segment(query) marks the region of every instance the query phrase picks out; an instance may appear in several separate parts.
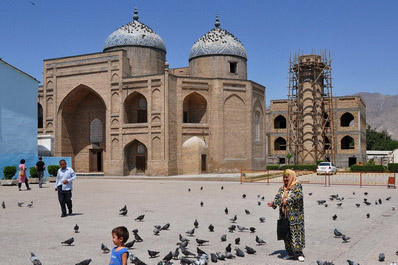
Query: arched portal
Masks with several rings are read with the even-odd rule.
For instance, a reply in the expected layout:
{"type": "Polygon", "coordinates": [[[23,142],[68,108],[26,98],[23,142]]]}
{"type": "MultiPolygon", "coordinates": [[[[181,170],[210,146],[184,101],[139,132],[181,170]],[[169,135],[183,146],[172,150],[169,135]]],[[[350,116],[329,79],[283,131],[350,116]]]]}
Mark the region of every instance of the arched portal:
{"type": "Polygon", "coordinates": [[[59,109],[59,117],[61,122],[60,131],[60,152],[62,156],[71,156],[73,165],[76,172],[96,172],[103,171],[103,156],[106,150],[106,138],[104,135],[106,120],[106,105],[100,95],[88,86],[83,85],[79,85],[66,96],[61,103],[59,109]]]}
{"type": "Polygon", "coordinates": [[[41,104],[39,102],[38,104],[38,128],[43,128],[43,108],[41,104]]]}
{"type": "Polygon", "coordinates": [[[135,92],[131,94],[125,99],[124,105],[125,113],[124,118],[125,116],[125,123],[147,123],[147,101],[145,97],[145,96],[138,92],[135,92]]]}
{"type": "Polygon", "coordinates": [[[274,150],[278,151],[281,150],[286,150],[286,140],[282,137],[278,137],[274,142],[274,150]]]}
{"type": "Polygon", "coordinates": [[[354,126],[354,117],[351,113],[347,112],[345,113],[341,116],[341,118],[340,123],[341,127],[350,127],[354,126]]]}
{"type": "Polygon", "coordinates": [[[341,149],[345,150],[350,149],[355,149],[355,143],[354,139],[350,136],[346,135],[348,136],[344,136],[341,141],[341,149]]]}
{"type": "Polygon", "coordinates": [[[125,175],[132,175],[141,173],[145,173],[147,168],[147,162],[148,156],[147,147],[141,142],[137,140],[135,140],[126,145],[124,149],[125,165],[125,169],[124,171],[125,175]]]}
{"type": "Polygon", "coordinates": [[[206,113],[207,109],[207,102],[205,98],[199,94],[195,92],[185,97],[185,98],[183,102],[183,123],[206,123],[207,121],[206,113]]]}
{"type": "Polygon", "coordinates": [[[278,115],[274,120],[274,129],[286,129],[287,125],[286,118],[282,115],[278,115]]]}

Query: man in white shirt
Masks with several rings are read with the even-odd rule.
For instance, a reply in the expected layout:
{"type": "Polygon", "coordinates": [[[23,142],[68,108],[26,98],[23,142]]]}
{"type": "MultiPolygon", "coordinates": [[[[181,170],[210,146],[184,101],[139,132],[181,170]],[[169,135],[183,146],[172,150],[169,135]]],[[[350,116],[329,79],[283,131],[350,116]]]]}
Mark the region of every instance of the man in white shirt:
{"type": "Polygon", "coordinates": [[[62,159],[59,162],[61,168],[58,170],[56,180],[55,187],[55,191],[58,191],[58,199],[61,206],[62,213],[61,217],[66,217],[66,206],[68,207],[69,215],[73,214],[72,213],[72,182],[76,179],[76,175],[72,168],[66,166],[66,161],[62,159]]]}

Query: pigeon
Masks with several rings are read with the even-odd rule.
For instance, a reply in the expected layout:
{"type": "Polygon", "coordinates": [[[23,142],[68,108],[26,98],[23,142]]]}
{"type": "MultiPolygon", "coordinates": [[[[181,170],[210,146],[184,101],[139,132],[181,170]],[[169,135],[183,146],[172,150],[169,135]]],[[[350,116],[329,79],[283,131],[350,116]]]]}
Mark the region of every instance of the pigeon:
{"type": "Polygon", "coordinates": [[[371,203],[366,201],[364,201],[364,204],[368,205],[367,206],[371,205],[371,203]]]}
{"type": "Polygon", "coordinates": [[[18,203],[18,207],[23,207],[21,206],[25,203],[23,202],[18,202],[17,205],[18,203]]]}
{"type": "Polygon", "coordinates": [[[194,227],[197,228],[198,228],[199,223],[198,222],[196,218],[194,222],[194,227]]]}
{"type": "Polygon", "coordinates": [[[203,207],[204,204],[202,200],[200,203],[201,208],[202,207],[203,207]]]}
{"type": "Polygon", "coordinates": [[[360,204],[354,204],[359,208],[360,206],[360,204]]]}
{"type": "Polygon", "coordinates": [[[348,264],[351,265],[361,265],[351,260],[347,260],[348,264]]]}
{"type": "Polygon", "coordinates": [[[250,230],[248,228],[238,225],[237,226],[238,230],[241,232],[243,232],[245,230],[250,230]]]}
{"type": "Polygon", "coordinates": [[[232,251],[231,244],[232,243],[229,243],[226,248],[226,252],[231,252],[232,251]]]}
{"type": "Polygon", "coordinates": [[[342,206],[342,203],[337,203],[337,206],[342,206]]]}
{"type": "Polygon", "coordinates": [[[259,219],[260,223],[264,223],[265,221],[265,217],[260,217],[259,219]]]}
{"type": "Polygon", "coordinates": [[[232,259],[236,257],[230,252],[225,252],[225,257],[228,259],[232,259]]]}
{"type": "Polygon", "coordinates": [[[229,229],[229,232],[233,233],[236,228],[236,226],[235,225],[231,225],[228,229],[229,229]]]}
{"type": "Polygon", "coordinates": [[[368,212],[366,215],[367,218],[370,218],[370,214],[368,212]]]}
{"type": "Polygon", "coordinates": [[[223,262],[226,258],[226,256],[220,252],[216,252],[217,259],[219,260],[223,260],[223,262]]]}
{"type": "Polygon", "coordinates": [[[256,234],[256,243],[259,245],[267,244],[266,243],[263,239],[259,238],[256,234]]]}
{"type": "Polygon", "coordinates": [[[132,229],[133,234],[138,234],[138,229],[134,229],[133,231],[132,229]]]}
{"type": "Polygon", "coordinates": [[[2,203],[2,208],[5,209],[6,207],[4,200],[2,203]]]}
{"type": "Polygon", "coordinates": [[[195,256],[195,254],[191,252],[187,249],[186,248],[182,248],[181,250],[182,254],[184,254],[186,256],[195,256]]]}
{"type": "Polygon", "coordinates": [[[261,206],[261,201],[258,201],[258,206],[261,206]]]}
{"type": "Polygon", "coordinates": [[[351,238],[345,235],[342,235],[343,243],[347,243],[350,239],[351,238]]]}
{"type": "Polygon", "coordinates": [[[150,258],[154,258],[158,256],[157,255],[161,252],[148,250],[148,256],[149,254],[150,258]]]}
{"type": "Polygon", "coordinates": [[[227,206],[224,211],[226,215],[227,213],[228,215],[228,211],[229,213],[227,206]]]}
{"type": "Polygon", "coordinates": [[[127,249],[131,249],[134,245],[135,244],[135,240],[134,240],[132,241],[131,241],[127,243],[124,245],[127,249]]]}
{"type": "Polygon", "coordinates": [[[378,201],[376,199],[375,201],[375,205],[378,205],[378,201]]]}
{"type": "Polygon", "coordinates": [[[221,236],[221,242],[225,242],[227,239],[227,234],[226,236],[225,234],[221,236]]]}
{"type": "Polygon", "coordinates": [[[317,200],[318,205],[322,205],[323,204],[327,202],[324,200],[317,200]]]}
{"type": "Polygon", "coordinates": [[[155,228],[153,231],[154,235],[158,236],[160,232],[162,229],[160,228],[155,228]]]}
{"type": "Polygon", "coordinates": [[[229,220],[233,223],[235,223],[237,220],[237,215],[234,216],[234,217],[229,220]]]}
{"type": "Polygon", "coordinates": [[[70,246],[74,241],[74,240],[73,236],[72,238],[66,240],[60,243],[62,244],[66,244],[70,246]]]}
{"type": "Polygon", "coordinates": [[[33,201],[30,201],[32,202],[28,204],[27,207],[29,208],[33,207],[33,201]]]}
{"type": "Polygon", "coordinates": [[[249,254],[256,254],[256,250],[250,247],[246,246],[245,245],[246,252],[249,254]]]}
{"type": "Polygon", "coordinates": [[[130,252],[129,255],[131,263],[135,264],[136,265],[145,265],[147,264],[142,261],[136,256],[130,252]]]}
{"type": "Polygon", "coordinates": [[[343,234],[336,229],[334,229],[334,233],[335,237],[341,237],[343,234]]]}
{"type": "Polygon", "coordinates": [[[262,195],[257,195],[257,198],[260,198],[261,196],[262,195]]]}
{"type": "Polygon", "coordinates": [[[367,200],[367,198],[362,199],[364,200],[365,203],[367,200]]]}
{"type": "Polygon", "coordinates": [[[164,230],[168,230],[170,228],[170,224],[169,223],[165,224],[161,229],[164,230]]]}
{"type": "Polygon", "coordinates": [[[74,227],[74,229],[75,233],[79,233],[79,226],[76,224],[74,227]]]}
{"type": "Polygon", "coordinates": [[[256,229],[255,227],[250,227],[249,229],[251,233],[255,233],[256,229]]]}
{"type": "Polygon", "coordinates": [[[221,189],[222,190],[225,188],[222,186],[221,189]]]}
{"type": "Polygon", "coordinates": [[[188,191],[189,192],[192,190],[189,188],[188,191]]]}
{"type": "Polygon", "coordinates": [[[317,262],[317,265],[334,265],[334,263],[326,261],[319,260],[315,261],[317,262]]]}
{"type": "Polygon", "coordinates": [[[327,205],[325,202],[324,207],[328,207],[328,203],[327,205]]]}
{"type": "Polygon", "coordinates": [[[200,190],[203,190],[203,186],[201,186],[200,190]]]}
{"type": "Polygon", "coordinates": [[[238,245],[240,244],[240,237],[236,238],[235,239],[235,244],[238,245]]]}
{"type": "Polygon", "coordinates": [[[386,261],[385,260],[385,254],[384,253],[380,253],[378,259],[380,262],[386,261]]]}
{"type": "Polygon", "coordinates": [[[368,194],[368,192],[364,192],[364,195],[367,196],[368,194]]]}
{"type": "Polygon", "coordinates": [[[124,206],[124,207],[119,210],[119,212],[123,212],[127,210],[127,205],[124,206]]]}
{"type": "Polygon", "coordinates": [[[217,256],[213,253],[210,254],[211,260],[213,263],[217,263],[218,261],[218,260],[217,256]]]}
{"type": "Polygon", "coordinates": [[[141,242],[144,240],[137,234],[139,233],[135,233],[134,236],[135,241],[137,242],[141,242]]]}
{"type": "Polygon", "coordinates": [[[101,249],[103,252],[103,254],[106,254],[110,252],[109,248],[107,247],[102,243],[101,245],[101,249]]]}
{"type": "Polygon", "coordinates": [[[193,236],[194,232],[195,232],[195,228],[193,228],[193,229],[186,232],[186,234],[190,235],[188,236],[193,236]]]}
{"type": "Polygon", "coordinates": [[[334,221],[335,220],[337,219],[337,215],[336,214],[332,217],[334,221]]]}
{"type": "Polygon", "coordinates": [[[172,258],[176,260],[178,259],[179,253],[179,248],[175,248],[177,249],[172,253],[172,258]]]}
{"type": "Polygon", "coordinates": [[[245,213],[248,215],[250,215],[250,211],[246,209],[245,208],[245,213]]]}
{"type": "MultiPolygon", "coordinates": [[[[173,257],[173,253],[170,251],[162,260],[164,261],[168,261],[166,262],[170,261],[173,257]]],[[[177,252],[178,253],[178,248],[177,247],[177,252]]],[[[178,255],[179,254],[177,254],[177,259],[178,257],[178,255]]],[[[149,249],[148,252],[149,254],[149,249]]]]}
{"type": "Polygon", "coordinates": [[[382,201],[379,197],[378,201],[381,206],[382,202],[382,201]]]}
{"type": "Polygon", "coordinates": [[[180,264],[184,265],[188,265],[193,264],[195,263],[191,260],[187,258],[183,258],[185,257],[181,258],[180,263],[180,264]]]}
{"type": "Polygon", "coordinates": [[[74,265],[89,265],[91,263],[92,259],[86,259],[82,261],[74,265]]]}
{"type": "Polygon", "coordinates": [[[189,242],[190,241],[183,241],[185,242],[177,243],[177,246],[179,244],[181,249],[184,248],[186,248],[188,246],[189,242]]]}
{"type": "Polygon", "coordinates": [[[262,200],[264,201],[265,199],[264,195],[261,199],[262,200]]]}
{"type": "Polygon", "coordinates": [[[244,200],[246,198],[246,194],[243,194],[242,197],[244,200]]]}
{"type": "Polygon", "coordinates": [[[143,220],[145,216],[146,215],[141,215],[136,218],[134,219],[137,221],[141,221],[139,222],[143,221],[143,220]]]}
{"type": "Polygon", "coordinates": [[[32,252],[31,255],[31,261],[33,264],[34,265],[42,265],[42,264],[38,257],[32,252]]]}
{"type": "Polygon", "coordinates": [[[307,194],[310,196],[312,196],[313,193],[311,192],[307,194]]]}
{"type": "Polygon", "coordinates": [[[214,227],[211,223],[208,228],[209,230],[209,232],[214,232],[214,227]]]}
{"type": "Polygon", "coordinates": [[[395,254],[398,255],[398,251],[397,250],[395,254]]]}
{"type": "Polygon", "coordinates": [[[210,242],[207,240],[196,239],[197,244],[200,246],[202,246],[204,244],[210,242]]]}
{"type": "Polygon", "coordinates": [[[159,229],[163,228],[162,227],[161,225],[155,225],[154,228],[159,229]]]}
{"type": "Polygon", "coordinates": [[[388,202],[391,198],[392,197],[387,197],[386,199],[388,202]]]}
{"type": "Polygon", "coordinates": [[[235,247],[236,255],[239,257],[244,257],[245,255],[243,251],[237,247],[235,247]]]}
{"type": "Polygon", "coordinates": [[[127,208],[125,211],[121,211],[119,214],[119,215],[126,216],[128,212],[127,208]]]}
{"type": "Polygon", "coordinates": [[[181,236],[181,234],[179,234],[179,239],[181,242],[190,241],[188,239],[181,236]]]}
{"type": "Polygon", "coordinates": [[[204,251],[197,247],[197,252],[198,256],[207,255],[204,251]]]}
{"type": "Polygon", "coordinates": [[[392,206],[392,211],[395,211],[395,206],[392,206]]]}

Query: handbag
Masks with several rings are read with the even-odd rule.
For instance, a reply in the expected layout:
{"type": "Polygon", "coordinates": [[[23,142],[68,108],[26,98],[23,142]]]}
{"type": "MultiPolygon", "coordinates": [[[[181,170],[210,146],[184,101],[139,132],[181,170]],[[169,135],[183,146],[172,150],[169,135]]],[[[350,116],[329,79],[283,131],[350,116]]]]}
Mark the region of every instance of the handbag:
{"type": "Polygon", "coordinates": [[[290,222],[285,213],[281,218],[277,220],[277,240],[286,240],[289,238],[290,230],[290,222]]]}

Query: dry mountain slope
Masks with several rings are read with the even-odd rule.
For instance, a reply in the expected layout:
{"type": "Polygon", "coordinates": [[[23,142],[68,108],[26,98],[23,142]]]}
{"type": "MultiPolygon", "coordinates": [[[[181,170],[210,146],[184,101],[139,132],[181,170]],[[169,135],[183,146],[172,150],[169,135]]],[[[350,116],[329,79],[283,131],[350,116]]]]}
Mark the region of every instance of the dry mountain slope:
{"type": "Polygon", "coordinates": [[[360,95],[364,101],[366,105],[367,115],[367,123],[378,131],[387,130],[394,140],[398,140],[398,95],[384,95],[379,93],[375,93],[362,92],[354,95],[360,95]]]}

